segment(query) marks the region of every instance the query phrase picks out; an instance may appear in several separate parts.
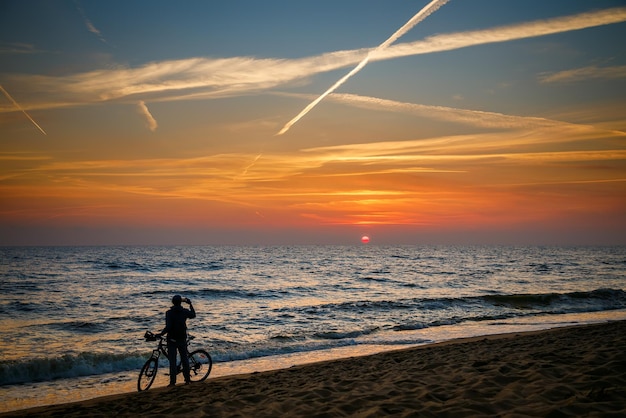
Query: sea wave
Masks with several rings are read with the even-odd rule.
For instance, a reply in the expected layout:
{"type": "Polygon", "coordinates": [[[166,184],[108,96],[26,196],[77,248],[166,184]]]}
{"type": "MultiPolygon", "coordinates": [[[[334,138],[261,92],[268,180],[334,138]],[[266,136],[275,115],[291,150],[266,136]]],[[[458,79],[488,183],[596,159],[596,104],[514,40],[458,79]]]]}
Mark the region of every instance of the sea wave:
{"type": "MultiPolygon", "coordinates": [[[[243,299],[266,298],[278,298],[283,296],[288,292],[280,290],[240,289],[210,287],[192,290],[188,290],[184,292],[184,297],[195,298],[199,297],[208,300],[215,299],[243,299]]],[[[152,296],[163,297],[161,296],[171,297],[174,292],[172,289],[158,289],[149,291],[141,290],[131,295],[133,297],[148,297],[152,296]]]]}
{"type": "Polygon", "coordinates": [[[577,312],[583,309],[586,311],[620,309],[626,308],[626,292],[620,289],[607,289],[603,288],[590,291],[559,293],[531,294],[497,295],[486,295],[479,297],[482,299],[497,306],[505,306],[521,310],[528,309],[554,307],[562,308],[562,313],[577,312]]]}
{"type": "Polygon", "coordinates": [[[482,311],[476,307],[481,306],[485,309],[507,310],[499,313],[502,315],[525,315],[524,311],[535,311],[535,313],[572,313],[584,311],[594,311],[618,309],[626,309],[626,292],[620,289],[598,289],[591,291],[556,293],[516,294],[492,294],[451,298],[447,297],[431,298],[412,298],[392,300],[363,300],[338,303],[325,303],[317,305],[276,308],[275,312],[303,312],[307,314],[321,314],[327,312],[356,312],[402,310],[426,310],[431,311],[457,309],[472,307],[471,311],[482,311]]]}
{"type": "Polygon", "coordinates": [[[12,361],[0,361],[0,385],[17,384],[31,382],[38,382],[66,378],[94,375],[129,370],[139,369],[147,357],[138,353],[128,354],[106,354],[85,352],[77,355],[65,355],[54,357],[28,359],[12,361]]]}
{"type": "MultiPolygon", "coordinates": [[[[138,373],[145,361],[149,358],[149,354],[136,353],[115,355],[98,353],[83,352],[77,355],[66,355],[55,357],[27,359],[12,361],[0,361],[0,386],[18,384],[49,381],[59,379],[89,376],[128,371],[134,371],[138,373]]],[[[266,344],[258,344],[247,346],[230,346],[226,348],[208,348],[214,363],[249,359],[302,352],[310,352],[354,345],[358,344],[352,339],[344,338],[336,340],[301,341],[296,343],[286,344],[282,342],[266,344]]],[[[160,361],[162,361],[161,367],[167,367],[167,359],[162,356],[160,361]]]]}
{"type": "Polygon", "coordinates": [[[178,261],[160,260],[155,260],[145,259],[139,262],[120,259],[114,259],[108,260],[100,259],[96,259],[90,261],[93,270],[102,272],[111,271],[147,273],[152,272],[179,271],[191,272],[194,271],[214,271],[224,269],[225,265],[221,262],[217,261],[197,261],[199,262],[176,260],[178,261]]]}

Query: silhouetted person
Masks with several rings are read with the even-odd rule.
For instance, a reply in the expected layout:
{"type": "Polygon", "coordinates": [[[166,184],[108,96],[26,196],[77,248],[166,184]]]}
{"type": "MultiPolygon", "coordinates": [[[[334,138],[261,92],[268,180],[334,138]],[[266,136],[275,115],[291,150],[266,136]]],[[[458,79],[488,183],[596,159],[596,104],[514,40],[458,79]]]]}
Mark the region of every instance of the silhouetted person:
{"type": "Polygon", "coordinates": [[[180,295],[175,295],[172,299],[173,306],[166,312],[166,325],[160,335],[167,334],[168,357],[170,370],[170,382],[169,386],[175,386],[176,382],[177,369],[176,365],[177,352],[180,354],[181,362],[183,369],[183,373],[186,385],[190,383],[190,371],[187,347],[187,331],[186,320],[191,319],[196,317],[196,313],[190,300],[186,297],[183,301],[189,304],[189,310],[181,306],[183,299],[180,295]]]}

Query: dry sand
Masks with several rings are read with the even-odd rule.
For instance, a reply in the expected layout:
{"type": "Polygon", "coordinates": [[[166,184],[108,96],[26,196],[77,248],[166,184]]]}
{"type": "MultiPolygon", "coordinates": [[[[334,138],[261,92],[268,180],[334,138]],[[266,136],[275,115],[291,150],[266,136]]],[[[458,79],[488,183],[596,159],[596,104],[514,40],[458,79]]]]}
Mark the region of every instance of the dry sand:
{"type": "Polygon", "coordinates": [[[457,417],[474,416],[541,417],[586,416],[609,417],[626,417],[626,321],[596,325],[561,328],[552,330],[474,338],[367,356],[312,364],[274,371],[210,379],[202,383],[106,397],[76,403],[50,406],[6,413],[0,416],[77,417],[138,416],[165,417],[179,415],[187,417],[328,417],[349,416],[368,417],[391,416],[457,417]]]}

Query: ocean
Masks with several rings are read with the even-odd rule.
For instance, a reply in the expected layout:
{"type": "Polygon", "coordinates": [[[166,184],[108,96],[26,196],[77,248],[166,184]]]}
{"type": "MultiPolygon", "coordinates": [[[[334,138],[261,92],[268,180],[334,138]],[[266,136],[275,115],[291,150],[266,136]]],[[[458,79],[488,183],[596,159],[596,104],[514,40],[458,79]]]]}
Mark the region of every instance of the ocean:
{"type": "MultiPolygon", "coordinates": [[[[136,390],[138,372],[156,344],[143,340],[144,331],[160,332],[174,293],[191,299],[199,316],[188,322],[190,333],[196,336],[192,347],[208,349],[215,363],[210,377],[286,367],[302,363],[364,354],[464,337],[626,319],[626,247],[380,246],[370,244],[355,246],[236,246],[0,247],[0,393],[0,412],[136,390]]],[[[163,359],[161,375],[166,373],[167,361],[163,359]]]]}

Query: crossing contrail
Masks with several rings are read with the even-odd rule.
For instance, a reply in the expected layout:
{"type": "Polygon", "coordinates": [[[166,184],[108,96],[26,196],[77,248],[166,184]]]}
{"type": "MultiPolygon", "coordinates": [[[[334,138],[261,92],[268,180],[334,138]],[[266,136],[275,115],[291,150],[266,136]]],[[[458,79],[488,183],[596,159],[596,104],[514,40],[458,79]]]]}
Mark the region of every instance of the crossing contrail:
{"type": "Polygon", "coordinates": [[[422,9],[385,41],[373,50],[369,52],[365,58],[352,70],[333,85],[325,92],[301,111],[298,115],[284,125],[284,127],[275,135],[281,135],[288,131],[292,125],[293,125],[310,111],[314,107],[329,94],[333,92],[352,76],[362,69],[368,63],[371,56],[386,48],[431,14],[437,10],[450,0],[433,0],[422,9]]]}
{"type": "Polygon", "coordinates": [[[47,136],[47,134],[34,120],[13,98],[0,84],[0,89],[8,99],[12,102],[15,107],[19,110],[37,127],[43,134],[47,136]]]}

